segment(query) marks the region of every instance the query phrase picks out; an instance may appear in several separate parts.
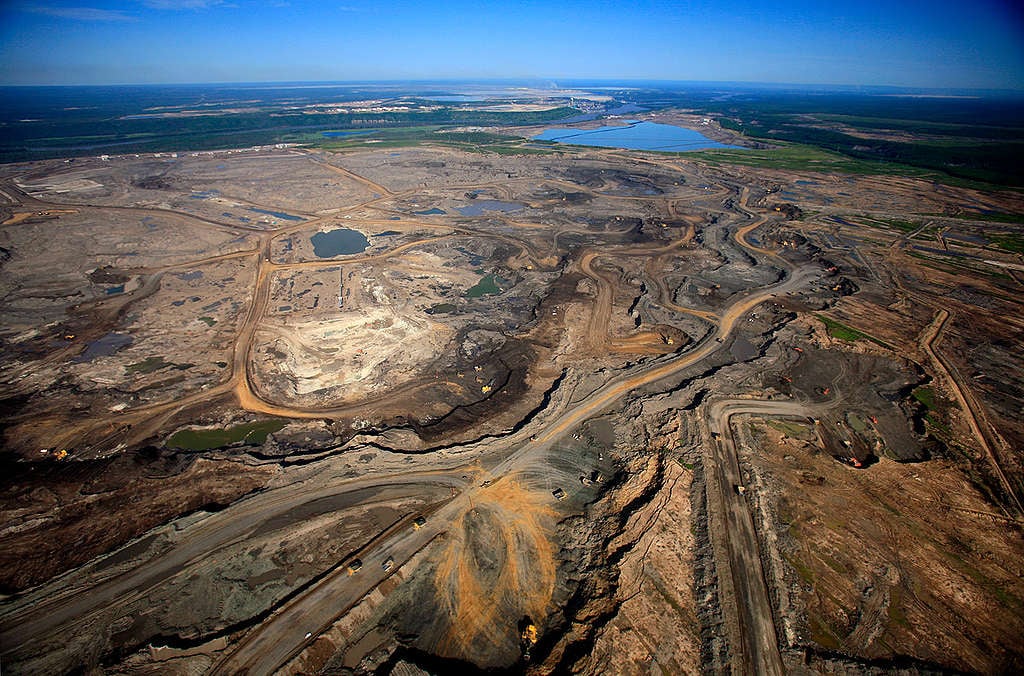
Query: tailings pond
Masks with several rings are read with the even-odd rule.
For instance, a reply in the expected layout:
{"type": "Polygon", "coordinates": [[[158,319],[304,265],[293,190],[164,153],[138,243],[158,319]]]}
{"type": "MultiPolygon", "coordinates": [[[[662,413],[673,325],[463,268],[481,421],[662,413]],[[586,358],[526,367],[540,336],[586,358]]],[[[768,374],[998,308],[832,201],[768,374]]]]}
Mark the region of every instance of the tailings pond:
{"type": "Polygon", "coordinates": [[[330,258],[340,255],[362,253],[369,245],[369,241],[362,233],[351,229],[341,228],[317,233],[310,238],[314,248],[314,254],[319,258],[330,258]]]}
{"type": "Polygon", "coordinates": [[[462,216],[479,216],[484,214],[484,212],[502,212],[506,213],[518,211],[523,209],[525,205],[520,203],[510,202],[505,202],[497,200],[488,200],[479,200],[466,206],[455,208],[462,216]]]}
{"type": "Polygon", "coordinates": [[[554,141],[561,143],[600,147],[676,152],[714,148],[738,148],[739,146],[726,145],[712,140],[697,131],[681,127],[648,122],[633,122],[625,126],[606,126],[593,129],[548,129],[533,137],[536,140],[554,141]]]}

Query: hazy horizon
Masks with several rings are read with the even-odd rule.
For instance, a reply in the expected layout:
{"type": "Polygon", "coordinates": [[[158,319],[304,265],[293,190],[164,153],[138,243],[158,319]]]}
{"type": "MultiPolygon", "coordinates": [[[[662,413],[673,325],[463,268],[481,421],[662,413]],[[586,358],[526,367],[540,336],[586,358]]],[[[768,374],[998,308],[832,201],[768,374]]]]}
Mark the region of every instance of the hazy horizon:
{"type": "MultiPolygon", "coordinates": [[[[402,87],[423,87],[448,88],[453,92],[461,88],[497,85],[538,92],[549,89],[553,92],[570,89],[584,89],[593,92],[603,89],[616,89],[672,87],[718,88],[756,91],[791,90],[795,92],[879,95],[886,96],[933,98],[980,98],[988,94],[1024,96],[1024,88],[938,87],[862,84],[657,79],[643,78],[532,78],[495,77],[491,78],[426,78],[422,79],[390,78],[343,80],[184,81],[172,82],[48,83],[0,83],[0,88],[153,87],[215,87],[249,89],[310,89],[338,87],[354,87],[390,89],[398,90],[402,87]]],[[[413,91],[401,94],[405,96],[417,93],[413,91]]]]}

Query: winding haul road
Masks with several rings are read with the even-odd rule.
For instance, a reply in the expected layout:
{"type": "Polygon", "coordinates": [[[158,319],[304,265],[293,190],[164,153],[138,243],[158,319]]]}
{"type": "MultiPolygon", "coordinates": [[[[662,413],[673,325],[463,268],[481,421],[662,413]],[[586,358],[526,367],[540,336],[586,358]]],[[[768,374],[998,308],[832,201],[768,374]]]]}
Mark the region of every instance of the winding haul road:
{"type": "MultiPolygon", "coordinates": [[[[433,494],[437,507],[425,527],[413,531],[410,524],[411,515],[380,535],[360,554],[366,566],[352,577],[340,566],[288,601],[242,639],[215,667],[216,673],[270,674],[290,660],[387,576],[379,564],[390,555],[397,567],[412,557],[473,505],[473,496],[488,488],[466,482],[466,468],[449,460],[449,467],[425,472],[332,481],[313,486],[293,485],[268,491],[240,501],[185,530],[179,543],[139,567],[101,579],[88,565],[8,605],[0,619],[0,649],[6,659],[73,624],[144,597],[148,591],[214,551],[243,540],[265,520],[320,497],[348,494],[357,502],[366,491],[392,496],[433,494]]],[[[768,220],[763,216],[736,232],[736,242],[749,250],[776,259],[790,272],[779,283],[739,295],[719,314],[691,312],[716,325],[714,331],[687,351],[655,359],[617,376],[576,403],[543,413],[528,428],[506,437],[473,458],[489,466],[492,477],[513,474],[584,421],[601,412],[632,391],[680,373],[719,351],[743,316],[768,298],[797,289],[812,274],[806,269],[793,270],[773,252],[747,243],[745,235],[768,220]]],[[[718,498],[729,534],[729,563],[738,610],[737,672],[779,674],[783,673],[775,637],[772,607],[761,569],[756,536],[747,506],[729,492],[739,482],[739,469],[731,436],[727,434],[729,416],[743,411],[795,416],[794,404],[771,402],[758,404],[729,402],[712,408],[709,425],[719,438],[712,451],[720,488],[718,498]]],[[[260,233],[258,249],[229,255],[256,255],[258,264],[255,289],[235,347],[229,379],[209,390],[143,410],[148,420],[132,436],[149,434],[182,408],[231,391],[247,409],[295,417],[322,417],[330,412],[298,410],[276,406],[259,398],[252,390],[247,372],[249,351],[269,290],[271,240],[282,232],[260,233]]],[[[334,169],[385,196],[392,195],[385,188],[341,169],[334,169]]],[[[612,298],[600,295],[593,314],[603,322],[612,298]]],[[[596,254],[586,253],[581,264],[585,271],[600,279],[590,266],[596,254]]],[[[667,255],[678,246],[677,242],[656,253],[667,255]]]]}
{"type": "MultiPolygon", "coordinates": [[[[488,472],[494,477],[510,475],[586,420],[598,414],[631,391],[677,374],[718,351],[737,323],[747,312],[774,295],[794,290],[806,279],[807,271],[793,272],[776,285],[752,291],[734,300],[722,314],[717,331],[690,351],[615,378],[543,425],[529,441],[515,447],[514,443],[530,431],[515,435],[508,449],[493,452],[492,457],[505,457],[488,472]]],[[[217,666],[217,673],[269,674],[303,650],[324,629],[379,583],[382,577],[376,569],[368,575],[350,577],[335,574],[294,600],[255,630],[217,666]],[[305,639],[306,631],[314,635],[305,639]],[[302,631],[295,623],[301,621],[302,631]]],[[[740,510],[746,517],[748,530],[738,533],[732,552],[734,556],[733,573],[750,581],[739,597],[743,617],[739,620],[744,642],[739,655],[751,669],[739,673],[758,673],[762,667],[778,670],[765,672],[781,674],[781,660],[776,643],[772,609],[760,565],[759,550],[749,513],[744,504],[738,512],[736,504],[731,506],[730,519],[741,519],[740,510]]],[[[374,551],[378,560],[392,554],[398,565],[424,546],[458,515],[470,508],[474,495],[488,488],[470,485],[436,513],[427,528],[412,532],[403,530],[376,541],[374,551]]],[[[785,415],[796,415],[797,409],[782,402],[770,402],[785,415]]],[[[730,456],[739,474],[734,450],[730,456]]]]}

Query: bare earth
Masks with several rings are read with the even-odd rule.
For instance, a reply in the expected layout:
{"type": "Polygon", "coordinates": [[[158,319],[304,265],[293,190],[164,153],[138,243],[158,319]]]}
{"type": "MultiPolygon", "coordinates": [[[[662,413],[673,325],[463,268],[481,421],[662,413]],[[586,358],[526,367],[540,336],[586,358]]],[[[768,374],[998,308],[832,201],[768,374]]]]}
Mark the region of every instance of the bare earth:
{"type": "MultiPolygon", "coordinates": [[[[476,669],[528,673],[1011,673],[1024,669],[1024,513],[1021,260],[991,242],[1021,226],[972,220],[979,212],[1021,213],[1019,193],[988,193],[909,179],[708,166],[683,157],[600,149],[502,155],[423,147],[334,153],[292,148],[0,165],[0,371],[5,479],[0,488],[0,656],[6,673],[448,673],[476,669]],[[330,252],[324,245],[347,231],[348,244],[330,252]]],[[[730,133],[680,111],[650,119],[692,126],[728,142],[730,133]]]]}

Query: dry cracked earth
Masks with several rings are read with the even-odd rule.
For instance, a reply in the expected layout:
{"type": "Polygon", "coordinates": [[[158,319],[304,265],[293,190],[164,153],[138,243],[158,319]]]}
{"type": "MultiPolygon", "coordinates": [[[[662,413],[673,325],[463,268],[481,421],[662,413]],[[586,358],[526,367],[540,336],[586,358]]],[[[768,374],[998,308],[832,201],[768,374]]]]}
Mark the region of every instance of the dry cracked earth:
{"type": "Polygon", "coordinates": [[[0,165],[0,386],[5,478],[0,486],[0,662],[5,673],[171,674],[674,673],[1013,673],[1024,669],[1023,415],[1022,262],[987,242],[996,224],[980,219],[986,211],[1021,213],[1021,197],[904,179],[709,166],[683,157],[583,148],[507,156],[424,147],[331,153],[279,148],[0,165]]]}

